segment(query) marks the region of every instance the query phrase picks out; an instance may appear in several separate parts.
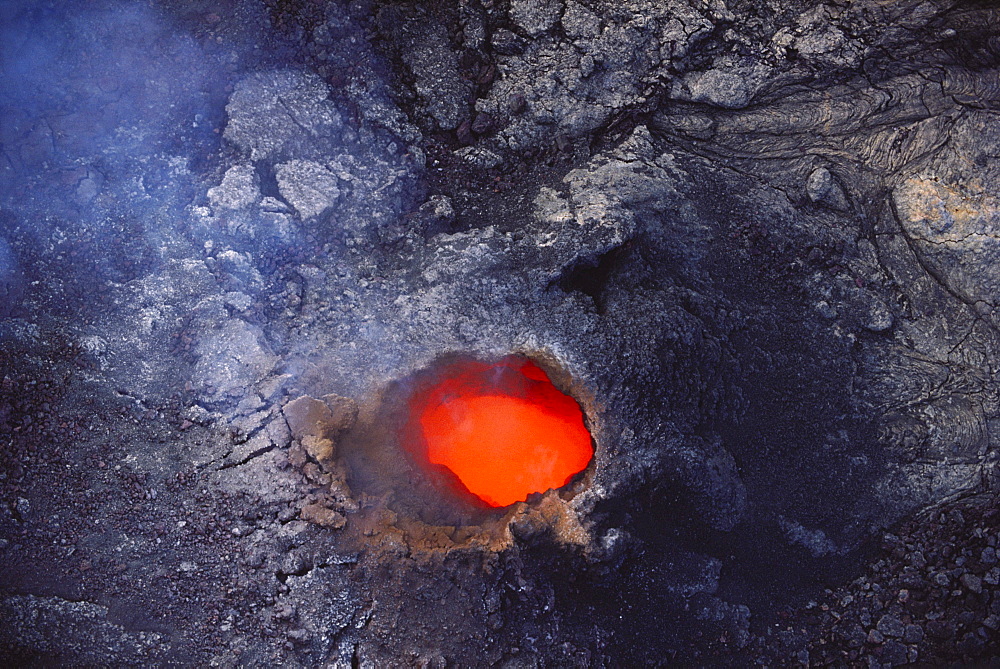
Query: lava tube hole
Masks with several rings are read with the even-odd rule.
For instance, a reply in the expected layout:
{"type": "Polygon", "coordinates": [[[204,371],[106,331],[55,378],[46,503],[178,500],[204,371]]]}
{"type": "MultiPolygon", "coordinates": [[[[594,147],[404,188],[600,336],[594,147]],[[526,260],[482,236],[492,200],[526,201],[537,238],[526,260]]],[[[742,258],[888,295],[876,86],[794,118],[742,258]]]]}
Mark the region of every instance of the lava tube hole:
{"type": "Polygon", "coordinates": [[[563,487],[588,466],[594,453],[591,435],[585,424],[583,411],[575,399],[559,390],[540,366],[524,356],[508,356],[494,362],[464,359],[445,364],[413,389],[408,401],[408,417],[402,439],[408,451],[432,469],[438,469],[465,493],[469,493],[488,507],[504,507],[527,499],[529,495],[563,487]]]}

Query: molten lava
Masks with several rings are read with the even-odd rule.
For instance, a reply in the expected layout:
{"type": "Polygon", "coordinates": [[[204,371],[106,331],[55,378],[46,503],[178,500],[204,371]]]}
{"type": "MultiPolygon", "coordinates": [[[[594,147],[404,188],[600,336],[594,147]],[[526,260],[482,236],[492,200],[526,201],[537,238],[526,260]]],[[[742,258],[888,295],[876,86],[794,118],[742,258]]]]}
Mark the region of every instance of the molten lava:
{"type": "Polygon", "coordinates": [[[593,453],[590,433],[585,426],[581,409],[575,400],[558,390],[540,367],[525,358],[510,356],[495,363],[465,361],[449,365],[429,383],[414,392],[410,400],[410,438],[418,443],[417,450],[429,464],[443,466],[452,472],[468,491],[490,506],[499,507],[525,500],[529,494],[563,486],[588,465],[593,453]]]}

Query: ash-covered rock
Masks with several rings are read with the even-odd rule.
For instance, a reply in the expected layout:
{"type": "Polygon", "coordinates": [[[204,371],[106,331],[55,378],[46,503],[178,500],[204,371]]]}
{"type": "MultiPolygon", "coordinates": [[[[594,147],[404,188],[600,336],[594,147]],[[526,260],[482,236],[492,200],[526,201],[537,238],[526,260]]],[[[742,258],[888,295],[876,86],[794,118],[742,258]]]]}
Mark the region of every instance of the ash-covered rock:
{"type": "Polygon", "coordinates": [[[227,106],[227,122],[224,137],[247,153],[252,161],[277,161],[294,157],[308,157],[321,156],[340,144],[340,136],[344,130],[342,117],[329,98],[329,89],[323,80],[314,74],[289,71],[277,71],[255,74],[244,80],[235,88],[227,106]]]}
{"type": "MultiPolygon", "coordinates": [[[[293,243],[309,232],[326,238],[370,234],[390,224],[412,197],[420,158],[406,153],[403,139],[378,123],[396,120],[374,115],[380,112],[369,104],[374,124],[360,127],[345,120],[328,84],[316,74],[289,70],[252,74],[238,84],[227,105],[226,138],[257,165],[249,175],[246,166],[236,165],[228,169],[221,185],[208,191],[210,202],[238,202],[243,209],[253,199],[247,189],[262,179],[274,179],[273,189],[257,209],[237,213],[204,212],[201,226],[207,239],[217,238],[221,244],[246,245],[246,239],[263,237],[259,231],[279,227],[274,235],[285,244],[293,243]],[[289,210],[307,225],[306,231],[291,223],[292,232],[285,232],[289,210]],[[250,182],[239,186],[235,174],[250,182]],[[222,229],[234,234],[219,238],[222,229]],[[282,201],[289,209],[280,210],[282,201]]],[[[412,140],[412,131],[405,136],[412,140]]]]}
{"type": "Polygon", "coordinates": [[[409,8],[391,5],[380,10],[378,21],[381,31],[387,35],[391,44],[407,67],[412,80],[415,94],[420,99],[422,115],[432,124],[431,129],[451,131],[468,120],[469,114],[467,99],[472,91],[472,84],[460,74],[458,54],[451,48],[447,27],[432,19],[421,6],[409,8]]]}
{"type": "Polygon", "coordinates": [[[210,401],[219,401],[227,397],[242,397],[247,389],[263,379],[274,367],[276,359],[262,342],[262,335],[259,330],[238,319],[226,319],[218,329],[204,333],[195,354],[198,360],[191,373],[196,384],[196,389],[203,390],[210,401]]]}
{"type": "Polygon", "coordinates": [[[279,164],[275,167],[278,188],[284,200],[290,204],[303,219],[313,218],[326,212],[336,204],[340,192],[336,175],[321,164],[310,161],[295,160],[279,164]]]}
{"type": "Polygon", "coordinates": [[[631,3],[593,6],[575,2],[551,2],[546,4],[512,3],[509,15],[515,27],[533,39],[517,54],[497,54],[497,79],[487,95],[476,103],[476,108],[497,118],[501,129],[494,140],[495,146],[518,153],[535,148],[551,146],[560,135],[571,139],[585,137],[610,121],[616,115],[645,101],[668,74],[696,44],[710,33],[718,17],[704,7],[684,3],[631,3]],[[523,100],[524,110],[513,109],[508,102],[516,96],[523,100]]]}
{"type": "Polygon", "coordinates": [[[209,189],[207,193],[208,198],[213,207],[238,210],[248,208],[258,203],[261,198],[259,177],[252,165],[235,165],[227,170],[220,185],[209,189]]]}

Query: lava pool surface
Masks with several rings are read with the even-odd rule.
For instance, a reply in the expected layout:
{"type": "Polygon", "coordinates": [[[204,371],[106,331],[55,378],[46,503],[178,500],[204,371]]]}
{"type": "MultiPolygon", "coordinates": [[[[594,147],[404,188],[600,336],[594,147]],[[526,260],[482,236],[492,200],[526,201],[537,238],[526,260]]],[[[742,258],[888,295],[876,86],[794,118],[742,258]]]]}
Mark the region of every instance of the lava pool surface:
{"type": "Polygon", "coordinates": [[[530,494],[564,486],[588,465],[593,455],[592,441],[579,403],[554,386],[544,371],[534,362],[518,356],[508,356],[495,363],[468,361],[447,365],[434,381],[411,395],[408,432],[411,449],[432,466],[441,466],[450,471],[467,490],[489,506],[501,507],[525,500],[530,494]]]}

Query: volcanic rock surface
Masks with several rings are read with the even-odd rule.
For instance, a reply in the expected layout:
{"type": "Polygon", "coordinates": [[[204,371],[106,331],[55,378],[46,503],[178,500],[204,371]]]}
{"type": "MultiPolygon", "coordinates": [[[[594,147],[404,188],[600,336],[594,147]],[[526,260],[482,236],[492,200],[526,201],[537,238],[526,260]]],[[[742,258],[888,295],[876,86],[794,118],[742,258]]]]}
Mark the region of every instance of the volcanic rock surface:
{"type": "Polygon", "coordinates": [[[1000,11],[976,1],[474,0],[463,2],[188,0],[144,3],[7,2],[0,10],[0,595],[0,656],[9,663],[366,666],[674,665],[983,663],[998,660],[998,467],[1000,331],[1000,11]],[[493,362],[511,354],[529,356],[583,409],[596,451],[588,469],[564,487],[494,511],[447,500],[397,443],[408,391],[425,370],[456,355],[493,362]]]}

